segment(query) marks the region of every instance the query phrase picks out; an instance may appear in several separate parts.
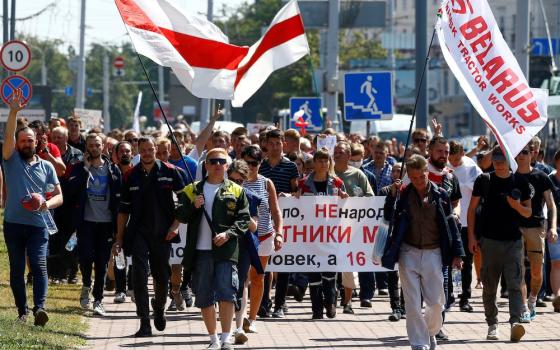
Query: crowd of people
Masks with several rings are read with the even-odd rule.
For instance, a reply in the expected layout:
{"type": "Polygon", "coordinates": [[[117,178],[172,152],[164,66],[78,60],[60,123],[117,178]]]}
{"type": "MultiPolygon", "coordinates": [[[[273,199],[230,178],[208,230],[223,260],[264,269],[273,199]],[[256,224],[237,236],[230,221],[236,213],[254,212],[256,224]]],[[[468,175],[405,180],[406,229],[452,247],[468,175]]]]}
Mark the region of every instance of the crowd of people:
{"type": "Polygon", "coordinates": [[[35,325],[44,326],[49,318],[46,306],[48,282],[77,284],[80,271],[82,290],[75,303],[101,317],[105,316],[104,295],[114,290],[114,303],[134,302],[140,326],[134,337],[152,337],[152,323],[159,332],[166,329],[166,313],[194,306],[200,309],[210,340],[209,349],[230,349],[249,340],[250,334],[258,332],[258,318],[289,318],[288,296],[301,302],[309,289],[313,320],[336,317],[339,305],[345,314],[353,314],[353,297],[362,308],[371,308],[374,294],[388,295],[392,311],[388,321],[405,320],[411,347],[416,350],[435,349],[438,342],[449,339],[442,329],[446,311],[455,305],[452,276],[460,269],[462,288],[457,305],[462,312],[471,312],[471,285],[481,289],[489,340],[499,340],[497,294],[509,300],[510,341],[519,341],[526,332],[522,324],[534,321],[539,307],[552,300],[555,312],[560,312],[560,245],[557,233],[556,205],[560,202],[560,151],[554,157],[556,171],[539,159],[540,141],[536,136],[517,156],[518,170],[513,174],[501,149],[482,136],[474,149],[466,152],[460,143],[446,139],[435,122],[432,135],[424,128],[413,131],[409,149],[394,140],[382,140],[376,136],[347,135],[328,128],[319,135],[301,136],[297,130],[268,127],[251,136],[243,126],[230,133],[213,128],[221,113],[217,112],[198,136],[184,124],[176,124],[172,132],[162,129],[145,135],[133,130],[82,130],[79,117],[29,123],[16,115],[22,108],[20,92],[15,91],[4,135],[2,170],[6,187],[4,233],[10,261],[10,282],[20,322],[26,322],[29,314],[24,275],[28,265],[27,283],[33,285],[33,313],[35,325]],[[398,271],[364,272],[265,273],[269,258],[285,244],[279,197],[338,196],[342,198],[385,196],[384,216],[392,228],[381,264],[392,270],[398,262],[398,271]],[[171,244],[180,242],[179,228],[187,224],[183,264],[169,264],[171,244]],[[317,139],[327,134],[337,138],[333,149],[317,148],[317,139]],[[154,297],[148,295],[149,275],[153,280],[154,297]],[[122,254],[132,262],[122,267],[122,254]]]}

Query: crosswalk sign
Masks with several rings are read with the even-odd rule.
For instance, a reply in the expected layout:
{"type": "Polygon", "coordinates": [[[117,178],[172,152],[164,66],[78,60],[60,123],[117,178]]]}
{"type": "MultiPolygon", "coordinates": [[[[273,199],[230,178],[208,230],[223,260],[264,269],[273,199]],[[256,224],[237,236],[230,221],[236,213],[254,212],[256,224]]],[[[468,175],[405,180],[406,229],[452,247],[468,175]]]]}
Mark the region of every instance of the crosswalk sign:
{"type": "Polygon", "coordinates": [[[321,131],[323,127],[323,120],[321,115],[322,99],[318,97],[293,97],[289,99],[290,111],[290,120],[289,118],[288,128],[300,129],[295,123],[302,122],[307,122],[306,131],[321,131]]]}
{"type": "Polygon", "coordinates": [[[356,120],[368,120],[391,119],[394,112],[393,103],[393,81],[391,72],[361,72],[359,73],[346,73],[344,77],[344,110],[345,120],[349,121],[356,120]]]}

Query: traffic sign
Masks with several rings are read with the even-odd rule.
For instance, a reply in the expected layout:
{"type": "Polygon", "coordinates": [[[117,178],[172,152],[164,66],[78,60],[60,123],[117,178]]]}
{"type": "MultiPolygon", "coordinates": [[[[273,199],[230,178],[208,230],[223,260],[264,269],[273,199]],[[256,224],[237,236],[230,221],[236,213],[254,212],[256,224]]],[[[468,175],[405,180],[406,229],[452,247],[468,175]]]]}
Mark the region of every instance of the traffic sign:
{"type": "Polygon", "coordinates": [[[122,56],[118,56],[114,58],[113,64],[114,68],[119,69],[125,68],[124,67],[124,58],[122,56]]]}
{"type": "Polygon", "coordinates": [[[123,77],[125,73],[124,69],[120,68],[114,68],[113,71],[113,76],[118,77],[123,77]]]}
{"type": "Polygon", "coordinates": [[[73,88],[72,86],[68,86],[64,88],[64,91],[65,95],[69,96],[73,96],[73,88]]]}
{"type": "Polygon", "coordinates": [[[3,45],[0,53],[1,59],[1,63],[6,69],[10,71],[15,72],[23,70],[27,68],[31,60],[31,52],[28,46],[24,42],[16,40],[7,42],[3,45]]]}
{"type": "Polygon", "coordinates": [[[32,97],[32,86],[30,82],[25,77],[17,75],[13,75],[3,80],[0,86],[0,94],[3,101],[7,104],[9,104],[13,94],[16,89],[21,89],[22,91],[23,105],[26,105],[32,97]]]}
{"type": "Polygon", "coordinates": [[[322,99],[318,97],[293,97],[289,99],[290,111],[290,119],[288,125],[289,128],[300,128],[299,122],[307,122],[308,124],[305,128],[309,131],[321,131],[323,127],[323,119],[321,115],[322,99]]]}
{"type": "Polygon", "coordinates": [[[551,38],[550,43],[548,38],[532,38],[531,43],[531,56],[549,56],[551,52],[555,55],[560,55],[560,38],[551,38]],[[552,46],[552,51],[551,49],[552,46]]]}
{"type": "Polygon", "coordinates": [[[359,73],[346,73],[344,77],[344,101],[345,121],[358,120],[392,119],[393,112],[393,81],[391,72],[361,72],[359,73]]]}

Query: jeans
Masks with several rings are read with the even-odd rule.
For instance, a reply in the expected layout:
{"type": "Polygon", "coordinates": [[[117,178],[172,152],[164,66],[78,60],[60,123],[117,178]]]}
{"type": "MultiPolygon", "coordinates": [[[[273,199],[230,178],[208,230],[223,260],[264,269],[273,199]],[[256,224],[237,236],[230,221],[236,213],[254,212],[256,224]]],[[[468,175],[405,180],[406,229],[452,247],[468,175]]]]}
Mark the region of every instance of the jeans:
{"type": "MultiPolygon", "coordinates": [[[[460,304],[462,305],[467,303],[471,297],[472,291],[471,292],[472,276],[473,255],[469,249],[465,249],[465,257],[463,257],[463,267],[461,271],[462,292],[460,296],[460,304]]],[[[461,236],[463,244],[463,247],[468,247],[468,237],[467,228],[463,227],[461,230],[461,236]]]]}
{"type": "Polygon", "coordinates": [[[238,286],[239,288],[237,265],[230,260],[216,261],[215,262],[213,252],[209,250],[196,250],[195,266],[192,276],[192,286],[195,297],[195,306],[202,309],[212,306],[217,302],[228,302],[235,303],[237,299],[238,286]]]}
{"type": "Polygon", "coordinates": [[[523,244],[521,239],[514,241],[499,241],[486,238],[483,237],[480,242],[483,256],[482,264],[483,302],[485,311],[486,321],[489,326],[494,325],[498,323],[498,309],[496,300],[496,296],[500,275],[507,283],[507,288],[509,296],[509,311],[510,315],[509,322],[512,324],[520,321],[523,302],[521,294],[522,269],[521,262],[521,257],[523,253],[523,244]]]}
{"type": "Polygon", "coordinates": [[[82,276],[82,282],[84,287],[91,287],[92,279],[92,273],[93,265],[95,265],[95,278],[92,293],[95,301],[101,301],[103,298],[103,293],[108,264],[111,253],[113,227],[113,223],[99,223],[84,221],[78,230],[77,234],[78,240],[78,250],[80,269],[82,276]]]}
{"type": "Polygon", "coordinates": [[[400,250],[399,265],[399,270],[405,302],[407,332],[411,346],[420,346],[429,347],[430,343],[430,336],[434,336],[441,329],[443,321],[442,315],[444,299],[441,248],[431,249],[418,249],[403,243],[400,250]],[[426,306],[424,314],[422,314],[422,296],[426,306]]]}
{"type": "Polygon", "coordinates": [[[20,224],[11,223],[4,221],[4,235],[9,257],[10,275],[10,286],[12,290],[19,315],[27,314],[28,310],[25,281],[26,254],[28,256],[32,274],[33,274],[33,290],[34,312],[39,308],[44,309],[47,295],[48,283],[47,269],[46,265],[49,234],[46,228],[20,224]]]}

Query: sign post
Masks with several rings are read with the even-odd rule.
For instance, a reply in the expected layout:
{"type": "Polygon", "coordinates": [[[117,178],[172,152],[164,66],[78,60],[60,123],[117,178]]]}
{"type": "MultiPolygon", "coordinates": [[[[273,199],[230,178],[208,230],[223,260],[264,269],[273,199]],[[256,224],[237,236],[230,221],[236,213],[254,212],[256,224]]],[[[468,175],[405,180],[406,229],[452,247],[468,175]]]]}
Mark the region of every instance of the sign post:
{"type": "Polygon", "coordinates": [[[117,56],[113,61],[113,65],[114,69],[113,71],[113,75],[117,77],[121,77],[124,76],[124,66],[125,62],[123,57],[121,56],[117,56]]]}

